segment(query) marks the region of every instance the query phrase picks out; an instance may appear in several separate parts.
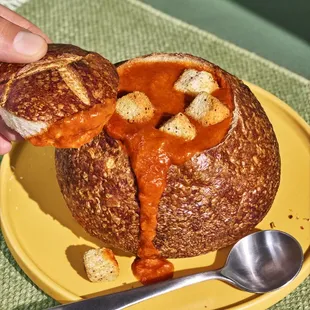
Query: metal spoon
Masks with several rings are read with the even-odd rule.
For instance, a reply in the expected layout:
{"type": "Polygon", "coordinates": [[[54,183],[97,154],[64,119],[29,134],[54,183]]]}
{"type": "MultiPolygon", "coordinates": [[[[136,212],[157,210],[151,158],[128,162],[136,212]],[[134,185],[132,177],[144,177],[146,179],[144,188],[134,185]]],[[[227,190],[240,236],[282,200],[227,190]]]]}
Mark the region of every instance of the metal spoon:
{"type": "Polygon", "coordinates": [[[300,271],[303,261],[303,251],[298,241],[288,234],[277,230],[267,230],[254,233],[245,237],[235,244],[231,250],[224,267],[218,270],[199,273],[179,278],[169,280],[146,286],[144,286],[121,292],[89,299],[52,308],[53,309],[76,310],[97,309],[112,310],[121,309],[159,295],[187,286],[204,281],[214,279],[225,281],[243,290],[256,293],[266,293],[277,289],[285,285],[294,279],[300,271]]]}

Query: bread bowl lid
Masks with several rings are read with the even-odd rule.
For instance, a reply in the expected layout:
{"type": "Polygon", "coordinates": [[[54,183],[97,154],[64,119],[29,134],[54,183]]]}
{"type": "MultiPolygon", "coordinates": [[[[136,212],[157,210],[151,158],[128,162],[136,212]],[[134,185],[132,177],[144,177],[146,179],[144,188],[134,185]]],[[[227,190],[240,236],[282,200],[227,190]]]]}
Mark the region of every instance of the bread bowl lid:
{"type": "Polygon", "coordinates": [[[105,99],[110,98],[116,98],[119,80],[116,68],[110,61],[97,53],[86,51],[76,46],[68,44],[49,44],[47,53],[43,58],[36,62],[27,64],[16,64],[0,63],[0,77],[2,84],[0,90],[1,107],[18,116],[31,121],[39,121],[51,123],[78,112],[87,110],[96,104],[104,103],[105,99]]]}

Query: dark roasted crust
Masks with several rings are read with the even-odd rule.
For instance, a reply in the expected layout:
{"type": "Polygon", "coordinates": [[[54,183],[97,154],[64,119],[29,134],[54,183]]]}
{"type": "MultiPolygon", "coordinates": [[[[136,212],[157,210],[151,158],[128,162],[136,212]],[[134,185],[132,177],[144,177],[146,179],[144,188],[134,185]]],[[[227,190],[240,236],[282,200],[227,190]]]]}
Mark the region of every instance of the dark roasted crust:
{"type": "Polygon", "coordinates": [[[69,44],[49,44],[48,47],[48,52],[44,57],[43,59],[53,60],[56,58],[61,58],[65,55],[67,54],[69,57],[69,55],[86,56],[89,52],[86,51],[76,46],[69,44]]]}
{"type": "Polygon", "coordinates": [[[50,124],[75,113],[88,109],[96,104],[103,104],[107,98],[116,98],[118,82],[118,76],[114,66],[107,60],[98,54],[85,51],[75,46],[62,44],[50,44],[47,53],[40,61],[29,64],[14,64],[0,63],[0,74],[1,78],[0,93],[0,98],[1,106],[17,116],[32,121],[42,121],[50,124]],[[76,91],[86,94],[87,102],[73,91],[74,85],[69,85],[61,74],[59,70],[70,70],[69,75],[73,77],[73,83],[79,81],[76,87],[81,87],[76,91]]]}
{"type": "MultiPolygon", "coordinates": [[[[167,178],[167,186],[162,196],[159,207],[157,231],[155,244],[165,257],[184,257],[200,255],[229,245],[251,232],[267,213],[275,197],[280,181],[280,161],[278,144],[272,126],[260,104],[250,90],[240,80],[206,61],[187,55],[195,60],[203,61],[207,69],[216,71],[222,84],[228,83],[232,87],[235,106],[240,111],[236,126],[220,145],[198,154],[181,166],[171,166],[167,178]]],[[[78,222],[91,234],[116,247],[133,253],[137,252],[139,229],[139,208],[137,200],[137,188],[127,155],[120,143],[103,132],[90,143],[77,150],[69,149],[56,151],[56,164],[58,180],[66,202],[78,222]],[[114,160],[115,166],[109,169],[110,164],[114,160]]]]}
{"type": "Polygon", "coordinates": [[[131,169],[129,159],[120,143],[103,132],[90,142],[78,149],[56,149],[56,171],[61,190],[74,218],[91,234],[120,249],[131,250],[137,246],[139,227],[139,209],[136,197],[137,193],[134,175],[131,169]]]}

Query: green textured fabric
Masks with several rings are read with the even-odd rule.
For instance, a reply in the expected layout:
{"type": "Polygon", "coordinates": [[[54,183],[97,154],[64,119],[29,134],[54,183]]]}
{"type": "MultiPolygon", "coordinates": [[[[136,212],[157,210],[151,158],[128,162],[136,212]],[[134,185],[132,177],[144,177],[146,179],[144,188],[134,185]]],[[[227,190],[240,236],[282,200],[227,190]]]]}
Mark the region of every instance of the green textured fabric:
{"type": "Polygon", "coordinates": [[[310,20],[308,17],[310,13],[310,0],[304,0],[205,0],[143,0],[143,2],[151,5],[155,8],[216,35],[221,38],[253,52],[284,67],[309,79],[310,77],[310,66],[304,64],[309,63],[310,57],[310,20]]]}
{"type": "MultiPolygon", "coordinates": [[[[209,60],[243,79],[250,81],[273,93],[294,108],[306,121],[310,123],[310,82],[253,54],[227,43],[208,33],[183,23],[150,8],[134,0],[102,0],[98,1],[72,0],[31,0],[16,11],[34,22],[46,32],[54,42],[63,42],[75,44],[87,49],[96,51],[115,62],[135,56],[157,51],[172,52],[187,52],[200,56],[209,60]]],[[[0,233],[0,310],[45,309],[57,303],[37,288],[21,270],[12,257],[0,233]]],[[[308,277],[298,288],[271,309],[310,309],[310,278],[308,277]]]]}

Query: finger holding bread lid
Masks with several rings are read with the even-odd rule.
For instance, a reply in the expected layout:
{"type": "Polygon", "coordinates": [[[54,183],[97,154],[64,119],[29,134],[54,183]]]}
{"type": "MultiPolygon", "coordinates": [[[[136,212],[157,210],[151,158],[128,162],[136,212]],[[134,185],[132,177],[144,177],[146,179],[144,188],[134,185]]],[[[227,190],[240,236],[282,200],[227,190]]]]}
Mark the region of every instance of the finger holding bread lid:
{"type": "Polygon", "coordinates": [[[102,128],[114,112],[116,103],[118,76],[115,67],[107,60],[97,53],[89,52],[68,44],[46,44],[51,41],[34,25],[8,9],[0,7],[0,28],[4,34],[0,38],[0,69],[0,153],[7,153],[11,148],[10,141],[23,137],[35,146],[78,147],[88,142],[101,132],[102,128]]]}
{"type": "MultiPolygon", "coordinates": [[[[47,50],[47,43],[51,42],[49,38],[39,28],[23,17],[5,7],[0,4],[0,61],[10,63],[27,63],[39,60],[40,58],[44,56],[47,50]]],[[[21,140],[21,136],[13,130],[8,127],[0,116],[0,154],[4,154],[10,151],[11,147],[10,141],[21,140]]]]}

